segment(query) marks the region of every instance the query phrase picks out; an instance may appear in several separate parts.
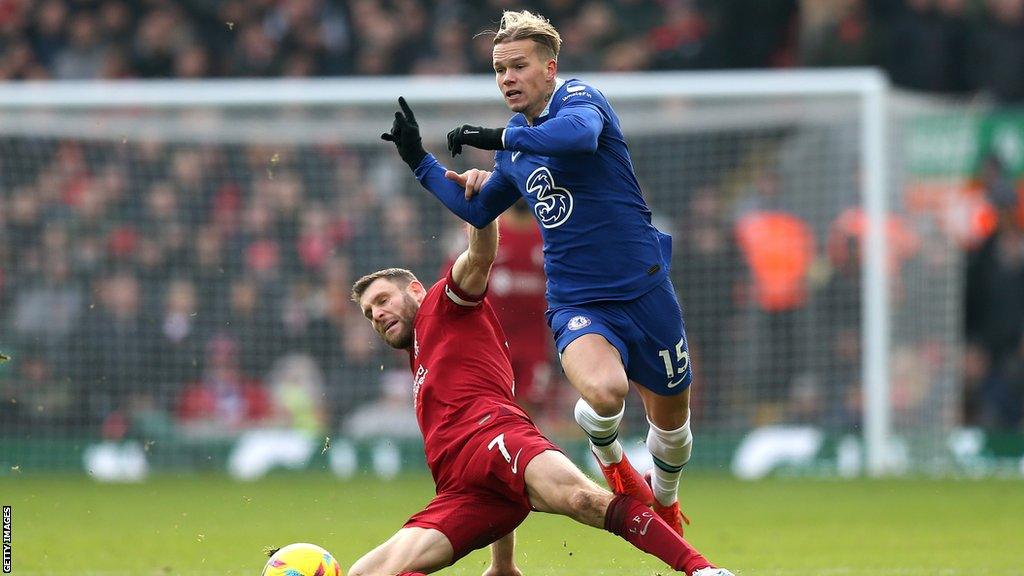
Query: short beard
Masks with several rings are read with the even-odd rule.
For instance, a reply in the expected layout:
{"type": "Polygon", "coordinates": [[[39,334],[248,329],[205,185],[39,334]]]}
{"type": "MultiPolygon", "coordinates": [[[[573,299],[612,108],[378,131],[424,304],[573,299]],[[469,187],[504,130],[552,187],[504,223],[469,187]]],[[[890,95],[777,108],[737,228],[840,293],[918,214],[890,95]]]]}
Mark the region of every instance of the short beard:
{"type": "Polygon", "coordinates": [[[410,349],[413,345],[413,331],[412,327],[418,308],[417,302],[407,294],[403,294],[403,305],[400,318],[399,323],[402,328],[394,341],[389,340],[386,336],[384,338],[388,345],[396,349],[410,349]]]}
{"type": "Polygon", "coordinates": [[[398,334],[397,339],[393,341],[386,338],[385,339],[391,348],[400,349],[409,349],[412,345],[412,329],[404,330],[404,321],[400,321],[403,326],[403,330],[398,334]]]}

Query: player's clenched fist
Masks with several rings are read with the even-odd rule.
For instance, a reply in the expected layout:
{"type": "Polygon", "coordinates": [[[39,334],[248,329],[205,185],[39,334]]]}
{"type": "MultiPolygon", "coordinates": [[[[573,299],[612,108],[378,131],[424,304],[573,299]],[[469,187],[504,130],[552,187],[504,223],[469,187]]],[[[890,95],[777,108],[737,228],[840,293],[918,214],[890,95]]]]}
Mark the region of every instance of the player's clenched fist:
{"type": "Polygon", "coordinates": [[[447,146],[453,158],[462,152],[462,146],[465,145],[485,150],[504,150],[502,138],[504,128],[498,128],[494,129],[468,125],[463,125],[447,133],[447,146]]]}
{"type": "Polygon", "coordinates": [[[395,112],[395,118],[390,132],[381,134],[381,139],[394,142],[403,161],[409,165],[414,171],[427,153],[423,147],[418,125],[411,109],[403,97],[399,97],[398,102],[401,110],[395,112]]]}

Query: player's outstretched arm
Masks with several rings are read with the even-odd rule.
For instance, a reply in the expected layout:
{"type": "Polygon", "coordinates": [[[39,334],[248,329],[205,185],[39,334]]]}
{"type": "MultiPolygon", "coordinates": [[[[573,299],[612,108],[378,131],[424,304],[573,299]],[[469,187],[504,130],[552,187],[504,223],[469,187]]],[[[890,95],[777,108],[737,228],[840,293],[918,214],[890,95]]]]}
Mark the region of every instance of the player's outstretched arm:
{"type": "Polygon", "coordinates": [[[515,564],[514,559],[515,533],[514,531],[491,544],[491,564],[483,574],[483,576],[522,576],[521,572],[515,564]]]}
{"type": "Polygon", "coordinates": [[[439,163],[433,155],[428,154],[415,171],[417,177],[421,184],[437,198],[454,214],[464,221],[478,228],[482,228],[511,206],[520,196],[518,189],[496,168],[479,188],[479,193],[474,195],[456,181],[452,181],[446,174],[451,172],[439,163]]]}
{"type": "Polygon", "coordinates": [[[552,156],[579,154],[593,154],[598,148],[599,138],[604,126],[604,117],[596,108],[586,105],[563,107],[554,118],[536,126],[523,126],[507,128],[504,134],[505,149],[552,156]]]}
{"type": "Polygon", "coordinates": [[[461,290],[469,296],[478,296],[485,293],[489,277],[490,270],[496,256],[498,244],[498,230],[497,219],[482,228],[468,226],[469,247],[456,260],[452,269],[452,278],[461,290]]]}
{"type": "Polygon", "coordinates": [[[446,178],[447,169],[423,148],[418,124],[411,108],[404,98],[399,97],[399,109],[396,113],[391,130],[381,135],[381,139],[394,143],[402,159],[414,172],[420,183],[458,217],[477,227],[482,227],[496,218],[519,198],[519,191],[504,178],[488,178],[477,195],[470,195],[463,186],[446,178]]]}
{"type": "Polygon", "coordinates": [[[490,129],[476,126],[464,125],[449,132],[447,136],[448,149],[453,158],[462,152],[463,145],[489,150],[507,150],[554,156],[589,153],[594,153],[598,147],[598,140],[604,125],[604,117],[598,109],[588,105],[576,105],[560,111],[556,116],[537,126],[518,126],[501,129],[490,129]]]}

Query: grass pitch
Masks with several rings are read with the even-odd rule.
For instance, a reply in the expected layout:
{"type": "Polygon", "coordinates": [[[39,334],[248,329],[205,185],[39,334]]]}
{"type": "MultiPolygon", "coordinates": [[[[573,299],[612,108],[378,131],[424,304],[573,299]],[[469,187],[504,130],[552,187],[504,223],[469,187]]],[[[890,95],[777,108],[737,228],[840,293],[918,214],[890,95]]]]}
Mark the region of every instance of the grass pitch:
{"type": "MultiPolygon", "coordinates": [[[[79,576],[258,575],[264,561],[261,548],[305,540],[326,546],[345,566],[392,534],[410,514],[421,508],[434,493],[428,476],[415,475],[383,483],[367,476],[344,482],[322,473],[278,475],[256,483],[238,483],[221,476],[157,477],[138,485],[102,485],[81,477],[21,473],[0,478],[0,504],[12,506],[13,574],[24,576],[71,574],[79,576]]],[[[686,536],[708,556],[741,576],[827,576],[1024,575],[1024,480],[912,480],[860,481],[778,479],[746,484],[723,476],[691,474],[683,479],[683,503],[694,522],[686,536]]],[[[613,535],[558,517],[534,514],[519,528],[518,560],[524,574],[612,576],[670,574],[670,570],[613,535]]],[[[487,551],[478,551],[440,574],[480,575],[489,559],[487,551]]]]}

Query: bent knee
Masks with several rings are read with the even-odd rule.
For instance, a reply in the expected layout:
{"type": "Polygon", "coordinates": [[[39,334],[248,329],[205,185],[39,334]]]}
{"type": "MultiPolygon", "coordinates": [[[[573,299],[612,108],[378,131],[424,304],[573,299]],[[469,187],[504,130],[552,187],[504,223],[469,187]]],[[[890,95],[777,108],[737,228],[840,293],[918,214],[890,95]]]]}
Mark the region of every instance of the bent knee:
{"type": "Polygon", "coordinates": [[[611,388],[593,388],[584,394],[584,398],[594,411],[603,416],[613,416],[618,413],[622,412],[624,406],[626,402],[626,393],[629,392],[629,388],[622,390],[616,386],[611,388]]]}
{"type": "Polygon", "coordinates": [[[624,379],[620,382],[612,380],[594,381],[587,383],[584,388],[579,391],[588,404],[601,416],[612,416],[617,414],[622,410],[628,391],[628,380],[624,379]]]}

